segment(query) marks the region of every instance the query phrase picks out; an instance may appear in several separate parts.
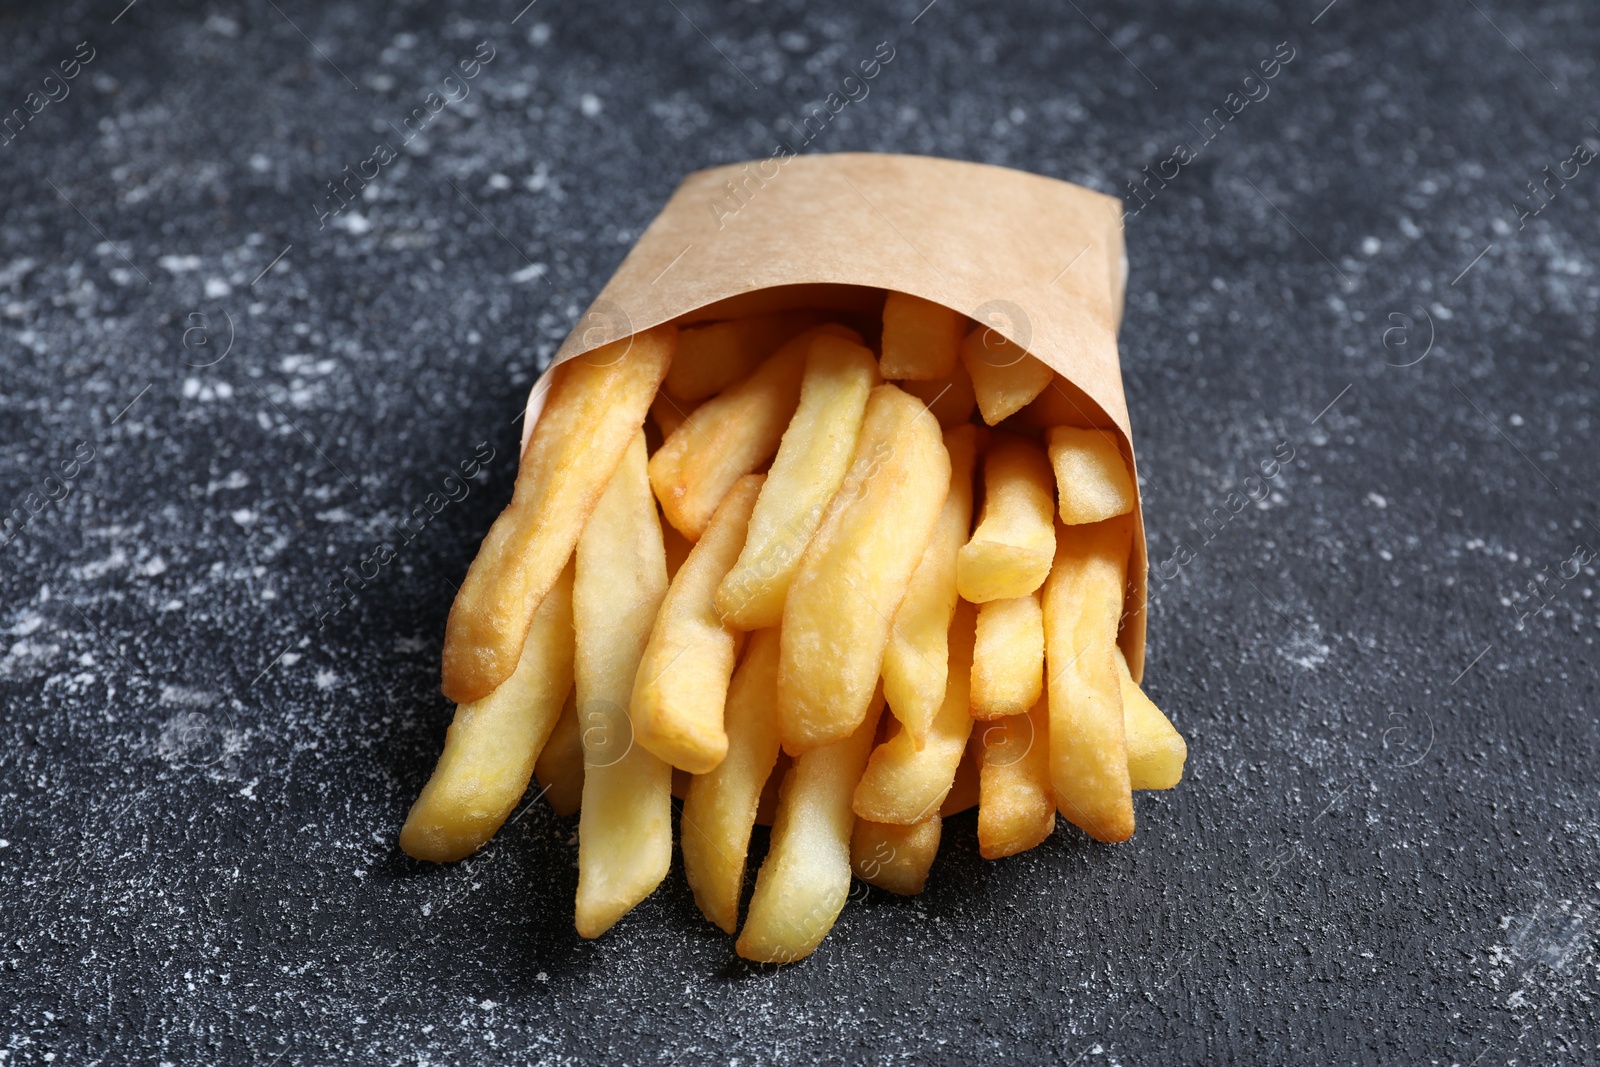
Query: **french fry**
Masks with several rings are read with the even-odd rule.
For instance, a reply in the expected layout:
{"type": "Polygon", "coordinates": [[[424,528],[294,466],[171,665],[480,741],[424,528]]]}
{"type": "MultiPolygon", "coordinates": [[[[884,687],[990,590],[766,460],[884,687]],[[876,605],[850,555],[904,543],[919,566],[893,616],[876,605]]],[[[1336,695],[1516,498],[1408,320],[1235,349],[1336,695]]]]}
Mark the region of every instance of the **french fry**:
{"type": "Polygon", "coordinates": [[[829,505],[791,584],[784,608],[778,702],[784,748],[794,755],[849,736],[864,719],[876,687],[893,617],[905,595],[915,569],[932,538],[950,483],[950,462],[935,420],[915,399],[887,383],[873,388],[849,473],[829,505]]]}
{"type": "Polygon", "coordinates": [[[581,806],[584,772],[582,741],[576,714],[576,689],[570,691],[557,722],[535,765],[535,775],[544,793],[544,798],[557,816],[568,817],[578,812],[581,806]]]}
{"type": "Polygon", "coordinates": [[[948,668],[950,624],[957,606],[956,560],[971,528],[974,458],[979,427],[968,424],[947,431],[943,436],[951,467],[950,486],[933,536],[912,576],[911,582],[896,614],[884,655],[882,674],[885,697],[896,718],[909,731],[913,743],[920,749],[944,698],[948,668]]]}
{"type": "Polygon", "coordinates": [[[942,704],[930,727],[924,746],[919,751],[908,730],[902,730],[882,743],[873,752],[853,795],[853,809],[859,818],[900,825],[913,824],[937,813],[951,787],[974,723],[969,714],[970,684],[974,645],[974,610],[971,604],[958,604],[950,629],[949,674],[942,704]]]}
{"type": "Polygon", "coordinates": [[[971,378],[962,364],[958,362],[950,374],[943,378],[924,381],[904,380],[898,383],[904,390],[923,402],[945,430],[969,422],[976,407],[976,399],[971,378]]]}
{"type": "Polygon", "coordinates": [[[788,311],[769,314],[754,315],[701,325],[683,327],[679,341],[680,356],[665,379],[664,390],[686,410],[746,377],[784,342],[817,322],[822,315],[813,311],[788,311]]]}
{"type": "Polygon", "coordinates": [[[1059,492],[1059,513],[1062,522],[1069,525],[1097,522],[1132,512],[1136,501],[1133,480],[1113,434],[1108,431],[1060,426],[1048,430],[1048,451],[1059,492]]]}
{"type": "Polygon", "coordinates": [[[676,328],[666,324],[595,350],[554,369],[546,403],[521,460],[512,501],[492,525],[466,575],[449,614],[443,652],[443,692],[451,699],[465,704],[486,697],[514,671],[534,615],[570,557],[580,533],[632,439],[640,431],[652,399],[671,362],[676,342],[676,328]]]}
{"type": "Polygon", "coordinates": [[[761,801],[779,755],[778,725],[773,713],[779,656],[779,636],[777,630],[761,630],[751,635],[744,656],[728,688],[726,715],[728,746],[726,757],[712,771],[692,777],[682,810],[680,838],[686,879],[704,916],[730,934],[735,933],[749,841],[761,801]]]}
{"type": "Polygon", "coordinates": [[[750,515],[766,477],[748,474],[733,487],[672,581],[658,612],[634,682],[630,707],[635,741],[662,760],[692,774],[706,774],[719,764],[726,753],[729,741],[723,725],[724,703],[743,635],[725,626],[715,604],[715,592],[743,546],[750,515]]]}
{"type": "Polygon", "coordinates": [[[412,808],[398,838],[401,848],[414,858],[442,862],[456,861],[474,852],[494,835],[525,792],[536,762],[558,719],[573,682],[572,565],[566,566],[536,612],[514,673],[485,699],[457,706],[438,764],[412,808]]]}
{"type": "Polygon", "coordinates": [[[976,641],[972,674],[972,717],[981,720],[1025,714],[1039,699],[1043,689],[1044,646],[1044,627],[1041,603],[1036,592],[1022,597],[990,601],[980,606],[977,614],[976,641]]]}
{"type": "Polygon", "coordinates": [[[979,324],[965,337],[960,350],[961,359],[972,380],[978,407],[985,422],[992,426],[1030,403],[1048,386],[1054,374],[1051,368],[999,333],[979,324]]]}
{"type": "Polygon", "coordinates": [[[1005,421],[1005,428],[1035,436],[1043,436],[1049,429],[1059,426],[1110,429],[1116,424],[1103,412],[1099,405],[1070,380],[1058,373],[1053,376],[1049,384],[1036,398],[1005,421]]]}
{"type": "Polygon", "coordinates": [[[1116,665],[1116,638],[1123,606],[1132,532],[1131,520],[1124,517],[1101,523],[1057,528],[1058,551],[1043,596],[1045,623],[1051,781],[1060,814],[1099,841],[1114,842],[1128,839],[1135,829],[1121,692],[1116,665]]]}
{"type": "Polygon", "coordinates": [[[761,867],[746,921],[735,946],[740,957],[759,962],[793,962],[809,955],[835,923],[848,895],[852,870],[850,848],[855,819],[850,797],[869,755],[883,706],[881,694],[872,698],[859,724],[847,736],[796,758],[782,786],[769,849],[761,867]]]}
{"type": "Polygon", "coordinates": [[[949,377],[957,363],[959,350],[968,320],[959,312],[940,304],[901,292],[890,291],[884,304],[880,363],[884,377],[894,379],[931,380],[949,377]]]}
{"type": "Polygon", "coordinates": [[[979,806],[979,764],[981,760],[981,743],[980,734],[983,727],[979,725],[975,727],[958,766],[951,788],[940,808],[940,816],[947,817],[959,814],[979,806]]]}
{"type": "Polygon", "coordinates": [[[596,938],[653,891],[667,873],[671,855],[671,767],[634,741],[627,710],[637,669],[667,585],[663,542],[647,478],[644,434],[638,431],[577,543],[573,604],[577,706],[586,761],[579,827],[579,870],[575,922],[580,937],[596,938]]]}
{"type": "Polygon", "coordinates": [[[1056,810],[1050,776],[1049,713],[1047,701],[1042,698],[1029,712],[979,724],[974,733],[981,741],[983,755],[979,771],[980,787],[978,830],[980,853],[985,859],[997,859],[1035,847],[1054,831],[1056,810]]]}
{"type": "Polygon", "coordinates": [[[983,463],[984,502],[977,527],[957,558],[957,586],[962,598],[976,604],[1025,596],[1039,588],[1048,574],[1055,551],[1054,522],[1054,478],[1046,455],[1035,441],[1007,433],[993,433],[983,463]]]}
{"type": "Polygon", "coordinates": [[[917,895],[923,891],[940,842],[943,819],[935,812],[918,823],[907,825],[875,823],[857,817],[851,841],[851,860],[854,873],[869,884],[900,895],[917,895]]]}
{"type": "Polygon", "coordinates": [[[784,601],[801,557],[848,471],[871,389],[881,381],[871,350],[843,336],[816,335],[806,355],[798,406],[783,435],[764,488],[749,522],[749,532],[737,563],[724,579],[717,595],[718,606],[730,622],[744,631],[776,626],[781,622],[784,601]]]}
{"type": "Polygon", "coordinates": [[[846,335],[859,342],[859,335],[835,324],[823,324],[786,343],[750,375],[697,408],[649,460],[650,480],[667,521],[692,541],[699,539],[720,501],[738,479],[771,460],[798,403],[806,355],[812,340],[822,334],[846,335]]]}
{"type": "Polygon", "coordinates": [[[1174,788],[1181,780],[1187,753],[1186,742],[1170,721],[1133,680],[1125,659],[1119,648],[1116,657],[1123,706],[1131,787],[1135,790],[1162,790],[1174,788]]]}

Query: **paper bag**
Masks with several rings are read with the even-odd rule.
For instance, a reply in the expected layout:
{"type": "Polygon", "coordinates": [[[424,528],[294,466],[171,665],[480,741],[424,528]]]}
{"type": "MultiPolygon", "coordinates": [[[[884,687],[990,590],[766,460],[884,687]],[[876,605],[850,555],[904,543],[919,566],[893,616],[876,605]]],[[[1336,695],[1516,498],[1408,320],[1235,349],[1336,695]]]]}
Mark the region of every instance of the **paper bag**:
{"type": "MultiPolygon", "coordinates": [[[[1131,468],[1135,458],[1117,351],[1126,269],[1119,200],[1069,183],[993,166],[913,156],[854,153],[779,157],[701,171],[685,178],[558,351],[551,366],[667,321],[692,322],[794,307],[869,308],[889,289],[904,292],[956,309],[1013,341],[1055,370],[1062,401],[1088,424],[1112,429],[1131,468]]],[[[1136,504],[1134,549],[1120,640],[1135,680],[1142,679],[1147,572],[1142,511],[1136,504]]],[[[548,386],[548,369],[531,391],[522,429],[524,450],[548,386]]]]}

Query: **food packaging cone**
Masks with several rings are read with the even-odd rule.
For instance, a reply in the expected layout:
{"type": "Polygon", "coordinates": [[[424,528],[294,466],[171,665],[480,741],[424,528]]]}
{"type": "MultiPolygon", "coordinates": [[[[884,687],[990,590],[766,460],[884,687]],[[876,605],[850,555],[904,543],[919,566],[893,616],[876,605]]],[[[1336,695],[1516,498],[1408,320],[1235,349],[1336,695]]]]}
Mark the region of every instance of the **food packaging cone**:
{"type": "MultiPolygon", "coordinates": [[[[695,172],[683,180],[554,356],[550,367],[668,321],[687,323],[794,308],[868,312],[881,307],[886,290],[900,291],[953,308],[1002,335],[1051,367],[1058,376],[1049,388],[1070,423],[1114,431],[1130,469],[1136,469],[1117,346],[1126,272],[1120,200],[1076,185],[1005,168],[917,156],[851,153],[782,156],[695,172]]],[[[1120,639],[1135,680],[1143,678],[1148,566],[1141,505],[1136,502],[1134,547],[1120,639]]],[[[523,422],[524,450],[548,389],[549,370],[533,385],[523,422]]]]}

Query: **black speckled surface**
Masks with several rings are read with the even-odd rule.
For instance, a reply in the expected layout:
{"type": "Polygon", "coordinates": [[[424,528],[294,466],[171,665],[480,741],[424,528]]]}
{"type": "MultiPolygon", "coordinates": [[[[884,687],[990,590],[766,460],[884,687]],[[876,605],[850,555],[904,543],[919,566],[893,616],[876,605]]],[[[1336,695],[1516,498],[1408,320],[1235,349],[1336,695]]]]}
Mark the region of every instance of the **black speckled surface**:
{"type": "Polygon", "coordinates": [[[10,115],[86,39],[95,58],[0,151],[0,518],[56,494],[0,551],[0,1063],[940,1062],[1581,1064],[1600,1058],[1595,931],[1600,928],[1594,569],[1526,591],[1597,547],[1597,165],[1572,163],[1537,217],[1527,183],[1600,146],[1600,12],[1585,4],[1297,2],[1025,5],[796,3],[522,4],[117,1],[0,7],[0,115],[10,115]],[[573,934],[574,826],[534,803],[478,857],[444,870],[401,857],[393,838],[436,753],[450,709],[435,688],[443,618],[480,536],[510,494],[518,415],[531,378],[685,171],[764,154],[885,40],[895,57],[810,148],[925,153],[996,162],[1119,192],[1187,140],[1198,153],[1127,225],[1131,270],[1123,363],[1143,472],[1152,561],[1188,558],[1154,581],[1147,686],[1191,740],[1186,781],[1172,794],[1141,796],[1135,840],[1109,849],[1065,829],[1036,851],[993,865],[977,858],[973,816],[952,819],[928,893],[911,901],[863,891],[812,960],[782,971],[749,969],[697,911],[680,875],[597,944],[573,934]],[[356,563],[483,441],[498,458],[320,633],[310,619],[329,580],[356,563]],[[494,57],[350,208],[318,228],[324,184],[362,161],[483,40],[494,57]],[[1282,41],[1294,56],[1209,144],[1197,128],[1282,41]],[[1227,494],[1288,449],[1264,504],[1230,512],[1227,494]]]}

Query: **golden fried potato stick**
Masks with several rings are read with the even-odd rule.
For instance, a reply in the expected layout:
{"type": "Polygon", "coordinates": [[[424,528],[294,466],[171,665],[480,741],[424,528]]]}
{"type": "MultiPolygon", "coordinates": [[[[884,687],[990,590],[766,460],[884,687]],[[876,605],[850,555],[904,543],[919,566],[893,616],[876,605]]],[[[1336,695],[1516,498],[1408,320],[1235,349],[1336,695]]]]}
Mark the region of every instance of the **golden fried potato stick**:
{"type": "Polygon", "coordinates": [[[756,470],[773,457],[798,403],[807,352],[813,338],[823,334],[845,335],[859,342],[859,335],[842,326],[824,323],[785,344],[749,376],[697,407],[649,460],[650,481],[668,522],[692,541],[698,540],[723,497],[739,478],[756,470]]]}
{"type": "Polygon", "coordinates": [[[950,486],[933,536],[914,573],[904,598],[896,614],[884,655],[882,674],[885,697],[897,720],[910,732],[912,742],[920,749],[944,698],[948,668],[948,636],[957,601],[956,559],[971,530],[974,461],[979,427],[968,424],[948,430],[943,436],[951,467],[950,486]]]}
{"type": "Polygon", "coordinates": [[[747,376],[785,341],[818,322],[823,313],[806,310],[746,316],[709,324],[684,327],[680,334],[679,351],[682,358],[675,360],[663,386],[685,411],[747,376]]]}
{"type": "Polygon", "coordinates": [[[890,291],[884,304],[880,362],[884,377],[894,379],[933,380],[949,377],[957,363],[959,349],[969,320],[959,312],[940,304],[897,291],[890,291]]]}
{"type": "Polygon", "coordinates": [[[973,328],[963,341],[960,351],[961,360],[971,377],[979,409],[985,422],[992,426],[1030,403],[1048,386],[1054,374],[1050,367],[992,329],[980,325],[973,328]]]}
{"type": "Polygon", "coordinates": [[[849,736],[864,719],[877,684],[891,625],[916,568],[932,538],[950,483],[950,462],[935,419],[915,399],[887,383],[872,390],[849,474],[830,504],[790,586],[784,609],[778,705],[784,748],[794,755],[849,736]]]}
{"type": "Polygon", "coordinates": [[[546,800],[557,816],[568,817],[580,810],[584,775],[582,740],[576,713],[576,689],[569,693],[558,720],[535,765],[535,773],[546,800]]]}
{"type": "Polygon", "coordinates": [[[978,834],[981,855],[987,859],[997,859],[1033,848],[1054,831],[1056,810],[1050,775],[1049,709],[1043,697],[1029,712],[979,724],[973,733],[981,742],[983,755],[979,771],[980,787],[978,834]]]}
{"type": "Polygon", "coordinates": [[[717,595],[718,606],[731,624],[745,631],[776,626],[781,622],[784,600],[804,551],[849,469],[871,389],[881,381],[871,350],[847,338],[825,333],[814,337],[807,352],[798,406],[783,435],[763,490],[750,519],[748,536],[735,566],[724,579],[717,595]]]}
{"type": "Polygon", "coordinates": [[[903,380],[898,383],[902,389],[922,401],[936,418],[944,430],[969,422],[977,406],[972,381],[964,366],[959,362],[947,377],[925,381],[903,380]]]}
{"type": "Polygon", "coordinates": [[[451,699],[464,704],[484,698],[513,673],[534,615],[570,557],[580,533],[632,439],[640,431],[652,399],[671,362],[676,342],[676,328],[666,324],[595,350],[553,369],[545,406],[521,460],[512,501],[492,525],[466,575],[449,614],[443,652],[443,692],[451,699]]]}
{"type": "Polygon", "coordinates": [[[663,542],[647,478],[644,433],[639,430],[577,543],[573,601],[577,706],[586,763],[579,827],[579,870],[575,922],[580,937],[596,938],[653,891],[667,873],[671,855],[671,767],[635,742],[627,711],[636,672],[667,585],[663,542]]]}
{"type": "Polygon", "coordinates": [[[1135,829],[1120,682],[1116,665],[1116,639],[1123,607],[1133,528],[1130,517],[1122,517],[1095,524],[1057,527],[1058,550],[1042,599],[1045,620],[1051,780],[1060,813],[1096,840],[1115,842],[1126,840],[1135,829]]]}
{"type": "Polygon", "coordinates": [[[485,699],[457,706],[436,768],[411,810],[398,838],[401,848],[414,858],[442,862],[458,860],[477,850],[494,835],[524,793],[536,761],[558,719],[573,680],[572,567],[567,566],[536,613],[514,673],[485,699]]]}
{"type": "Polygon", "coordinates": [[[1099,405],[1070,380],[1059,374],[1055,374],[1046,388],[1032,401],[1006,420],[1004,428],[1034,436],[1043,436],[1049,429],[1059,426],[1111,429],[1115,424],[1101,409],[1099,405]]]}
{"type": "Polygon", "coordinates": [[[979,766],[981,759],[981,725],[976,725],[957,768],[951,788],[940,808],[940,816],[947,817],[959,814],[978,806],[980,797],[979,766]]]}
{"type": "Polygon", "coordinates": [[[1123,704],[1131,787],[1136,790],[1162,790],[1174,788],[1181,779],[1187,754],[1186,742],[1170,721],[1132,679],[1125,659],[1119,648],[1116,658],[1123,704]]]}
{"type": "Polygon", "coordinates": [[[742,958],[762,962],[792,962],[808,956],[832,927],[847,898],[851,877],[850,845],[855,821],[850,796],[867,760],[884,703],[880,694],[874,696],[858,725],[846,737],[797,757],[782,785],[769,850],[760,870],[746,921],[735,946],[742,958]]]}
{"type": "Polygon", "coordinates": [[[899,895],[917,895],[923,891],[940,842],[943,819],[935,813],[917,823],[909,825],[881,824],[857,818],[851,840],[851,860],[854,873],[869,884],[899,895]]]}
{"type": "Polygon", "coordinates": [[[728,738],[723,725],[724,702],[744,634],[725,626],[715,604],[715,592],[744,544],[746,528],[766,476],[748,475],[740,479],[720,505],[706,531],[673,578],[659,610],[633,685],[630,709],[636,743],[673,766],[693,774],[705,774],[718,765],[727,752],[728,738]]]}
{"type": "Polygon", "coordinates": [[[978,608],[971,698],[973,719],[983,720],[1024,714],[1038,701],[1043,690],[1044,666],[1044,624],[1041,602],[1036,592],[1025,596],[987,602],[978,608]]]}
{"type": "Polygon", "coordinates": [[[1046,454],[1036,441],[999,431],[993,433],[984,459],[984,501],[978,525],[957,559],[957,585],[962,598],[976,604],[1025,596],[1041,586],[1049,572],[1055,551],[1054,522],[1054,478],[1046,454]]]}
{"type": "Polygon", "coordinates": [[[1059,492],[1059,513],[1062,522],[1069,525],[1098,522],[1131,512],[1135,505],[1135,490],[1131,473],[1121,453],[1114,435],[1108,431],[1060,426],[1048,430],[1047,445],[1059,492]]]}
{"type": "Polygon", "coordinates": [[[941,706],[929,729],[924,747],[917,749],[908,729],[899,731],[876,748],[854,792],[853,808],[858,817],[878,822],[909,826],[937,813],[951,787],[974,724],[969,713],[970,676],[973,662],[975,612],[972,605],[963,602],[957,606],[950,630],[948,681],[941,706]]]}
{"type": "Polygon", "coordinates": [[[736,932],[749,841],[761,800],[779,755],[778,723],[773,711],[780,649],[778,631],[768,629],[751,633],[746,652],[728,688],[726,715],[728,746],[726,758],[708,773],[694,776],[683,804],[680,833],[685,875],[703,915],[730,935],[736,932]]]}

